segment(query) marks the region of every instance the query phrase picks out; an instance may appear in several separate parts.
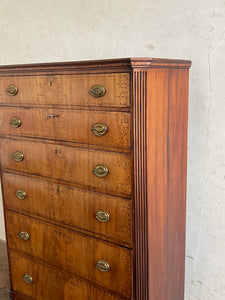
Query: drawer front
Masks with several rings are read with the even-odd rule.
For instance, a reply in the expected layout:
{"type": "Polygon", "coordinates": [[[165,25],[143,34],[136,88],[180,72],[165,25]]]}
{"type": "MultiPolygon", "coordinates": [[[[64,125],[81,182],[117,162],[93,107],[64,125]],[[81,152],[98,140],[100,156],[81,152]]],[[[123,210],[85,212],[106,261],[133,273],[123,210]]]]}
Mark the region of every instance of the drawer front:
{"type": "Polygon", "coordinates": [[[85,281],[65,272],[60,271],[33,260],[27,258],[23,255],[10,251],[11,270],[12,280],[12,289],[15,291],[37,300],[80,300],[114,300],[125,299],[120,297],[119,297],[97,288],[85,281]],[[29,283],[25,282],[26,278],[30,279],[33,282],[29,283]],[[24,277],[25,274],[31,275],[32,279],[28,276],[24,277]]]}
{"type": "Polygon", "coordinates": [[[131,194],[131,155],[105,151],[89,150],[43,143],[22,141],[22,140],[1,139],[1,164],[2,168],[30,173],[43,176],[76,183],[85,187],[89,187],[96,188],[102,191],[112,191],[118,193],[131,194]],[[15,161],[14,159],[22,159],[22,161],[15,161]],[[17,154],[20,155],[16,158],[17,154]]]}
{"type": "Polygon", "coordinates": [[[0,134],[8,135],[6,134],[22,136],[42,138],[86,144],[130,149],[130,113],[110,112],[91,111],[79,110],[40,109],[28,108],[30,109],[16,108],[7,108],[2,107],[0,110],[0,134]]]}
{"type": "Polygon", "coordinates": [[[131,236],[132,216],[132,204],[131,200],[77,188],[70,186],[58,184],[47,181],[39,180],[17,175],[6,173],[2,173],[2,180],[4,188],[3,192],[4,196],[5,206],[10,209],[18,211],[27,214],[48,219],[70,226],[74,226],[87,230],[104,239],[108,239],[125,246],[130,247],[132,242],[131,236]]]}
{"type": "Polygon", "coordinates": [[[2,77],[0,79],[0,103],[15,105],[23,104],[23,106],[38,105],[48,105],[93,106],[120,107],[130,107],[130,77],[129,73],[114,73],[112,74],[68,75],[30,76],[2,77]],[[92,86],[102,86],[104,90],[98,89],[98,87],[93,90],[92,86]],[[91,88],[94,94],[94,97],[91,93],[91,88]]]}
{"type": "Polygon", "coordinates": [[[8,236],[8,244],[9,248],[18,250],[39,258],[53,266],[59,267],[65,271],[70,272],[99,285],[118,292],[120,295],[131,297],[132,285],[132,251],[100,240],[65,229],[62,227],[53,225],[22,215],[8,211],[6,214],[6,220],[8,236]],[[106,272],[102,271],[97,268],[97,264],[105,268],[106,272]],[[30,236],[23,234],[21,232],[26,232],[30,236]],[[22,238],[18,237],[19,234],[22,238]]]}

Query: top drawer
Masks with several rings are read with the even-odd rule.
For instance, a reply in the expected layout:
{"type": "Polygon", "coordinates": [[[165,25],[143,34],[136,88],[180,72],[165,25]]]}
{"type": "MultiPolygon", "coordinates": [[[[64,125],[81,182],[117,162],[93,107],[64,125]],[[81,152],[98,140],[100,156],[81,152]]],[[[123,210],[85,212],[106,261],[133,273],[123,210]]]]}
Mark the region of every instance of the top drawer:
{"type": "Polygon", "coordinates": [[[112,74],[100,74],[78,75],[56,75],[34,76],[0,77],[0,103],[3,104],[18,105],[23,104],[23,106],[38,105],[58,105],[81,106],[94,106],[117,107],[130,107],[130,73],[114,73],[112,74]]]}

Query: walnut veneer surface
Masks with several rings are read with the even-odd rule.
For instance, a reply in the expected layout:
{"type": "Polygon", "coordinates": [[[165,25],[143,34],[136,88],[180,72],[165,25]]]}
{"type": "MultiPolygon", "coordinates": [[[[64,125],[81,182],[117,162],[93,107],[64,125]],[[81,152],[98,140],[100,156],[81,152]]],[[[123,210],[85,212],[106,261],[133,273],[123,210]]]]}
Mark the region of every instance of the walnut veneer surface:
{"type": "Polygon", "coordinates": [[[11,298],[15,300],[141,300],[182,300],[184,295],[185,222],[187,131],[188,75],[191,61],[143,58],[44,64],[0,66],[0,156],[4,209],[11,282],[11,298]]]}

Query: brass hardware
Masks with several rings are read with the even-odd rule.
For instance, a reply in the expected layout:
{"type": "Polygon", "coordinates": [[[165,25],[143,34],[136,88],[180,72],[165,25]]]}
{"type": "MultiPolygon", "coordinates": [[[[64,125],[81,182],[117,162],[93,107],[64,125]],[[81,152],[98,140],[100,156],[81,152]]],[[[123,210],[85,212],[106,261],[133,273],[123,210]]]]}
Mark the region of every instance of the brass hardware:
{"type": "Polygon", "coordinates": [[[22,161],[24,157],[23,153],[19,152],[21,151],[17,151],[12,155],[14,156],[12,156],[14,160],[18,162],[22,161]]]}
{"type": "Polygon", "coordinates": [[[12,119],[11,117],[10,124],[13,128],[17,128],[20,127],[21,123],[21,120],[17,117],[13,117],[12,119]]]}
{"type": "Polygon", "coordinates": [[[92,128],[93,133],[97,136],[104,136],[102,135],[106,134],[107,130],[108,130],[106,125],[105,125],[101,123],[96,123],[92,128]]]}
{"type": "Polygon", "coordinates": [[[7,94],[11,96],[15,96],[18,92],[17,86],[16,88],[14,85],[10,85],[6,90],[7,94]]]}
{"type": "Polygon", "coordinates": [[[32,284],[33,283],[33,279],[32,276],[26,273],[25,273],[23,277],[24,282],[28,284],[32,284]]]}
{"type": "Polygon", "coordinates": [[[97,220],[103,223],[106,222],[110,221],[109,220],[109,215],[106,211],[100,210],[96,212],[96,216],[95,214],[97,220]]]}
{"type": "Polygon", "coordinates": [[[28,240],[30,236],[29,235],[26,231],[22,231],[16,236],[25,241],[27,241],[28,240]]]}
{"type": "Polygon", "coordinates": [[[96,176],[101,178],[107,176],[109,171],[108,172],[108,168],[107,167],[102,165],[99,165],[95,167],[93,171],[96,176]]]}
{"type": "Polygon", "coordinates": [[[96,263],[96,267],[99,271],[104,272],[108,272],[110,270],[110,266],[109,265],[106,261],[102,260],[100,260],[96,263]]]}
{"type": "Polygon", "coordinates": [[[90,90],[90,94],[94,97],[98,98],[103,96],[104,95],[106,91],[104,87],[100,85],[95,85],[93,86],[92,86],[90,90]]]}
{"type": "Polygon", "coordinates": [[[26,198],[26,192],[24,190],[20,189],[16,192],[16,197],[21,200],[22,200],[26,198]]]}

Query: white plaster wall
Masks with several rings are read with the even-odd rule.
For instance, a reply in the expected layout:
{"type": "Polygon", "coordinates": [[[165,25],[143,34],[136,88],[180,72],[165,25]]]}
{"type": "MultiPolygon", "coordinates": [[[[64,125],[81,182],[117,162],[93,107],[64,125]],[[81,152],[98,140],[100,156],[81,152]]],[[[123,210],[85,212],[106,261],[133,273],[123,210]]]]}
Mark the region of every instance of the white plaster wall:
{"type": "MultiPolygon", "coordinates": [[[[0,0],[0,64],[8,64],[95,59],[120,57],[141,56],[191,59],[193,63],[190,75],[189,138],[188,179],[187,224],[186,277],[186,299],[215,300],[225,300],[225,171],[225,29],[225,0],[182,0],[79,0],[0,0]]],[[[4,239],[2,208],[0,206],[0,238],[4,239]]]]}

